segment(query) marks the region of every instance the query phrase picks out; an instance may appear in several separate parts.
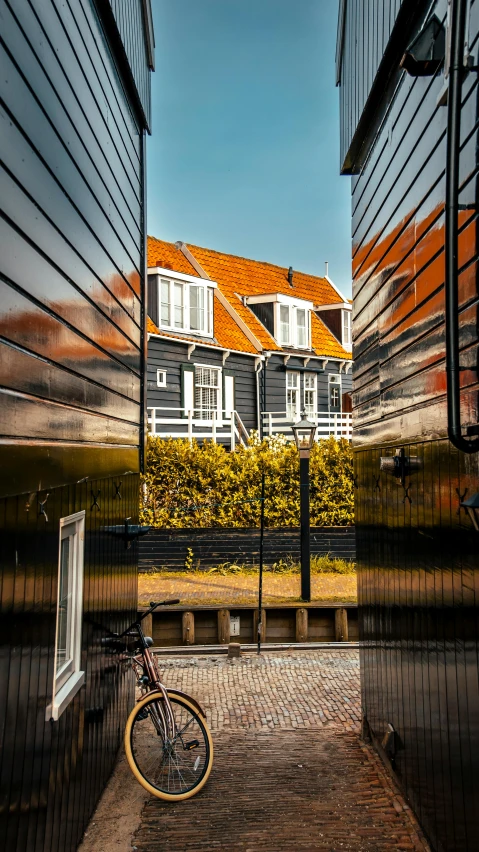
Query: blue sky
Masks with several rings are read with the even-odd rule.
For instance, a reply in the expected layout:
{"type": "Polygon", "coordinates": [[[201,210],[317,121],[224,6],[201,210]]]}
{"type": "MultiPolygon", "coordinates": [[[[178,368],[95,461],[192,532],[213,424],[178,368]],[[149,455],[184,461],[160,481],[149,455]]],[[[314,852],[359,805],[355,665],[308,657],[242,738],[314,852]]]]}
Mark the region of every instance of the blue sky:
{"type": "Polygon", "coordinates": [[[339,175],[339,137],[338,92],[334,84],[334,62],[338,0],[153,0],[156,48],[156,72],[152,79],[153,135],[148,141],[148,233],[170,241],[178,240],[323,275],[324,262],[328,259],[330,277],[350,295],[350,179],[339,175]]]}

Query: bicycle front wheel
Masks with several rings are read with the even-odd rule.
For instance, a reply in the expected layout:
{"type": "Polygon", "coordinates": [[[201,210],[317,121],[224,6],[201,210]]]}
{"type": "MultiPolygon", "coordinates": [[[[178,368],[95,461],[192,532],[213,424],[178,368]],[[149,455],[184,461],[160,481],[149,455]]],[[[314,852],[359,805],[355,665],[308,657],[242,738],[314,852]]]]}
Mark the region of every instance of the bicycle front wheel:
{"type": "Polygon", "coordinates": [[[176,725],[176,735],[171,737],[171,732],[165,732],[161,722],[164,699],[161,693],[156,692],[149,694],[136,705],[128,719],[125,732],[125,750],[129,765],[140,784],[156,797],[169,801],[177,801],[189,798],[200,791],[209,777],[213,761],[213,743],[207,724],[187,698],[173,695],[169,699],[176,725]]]}

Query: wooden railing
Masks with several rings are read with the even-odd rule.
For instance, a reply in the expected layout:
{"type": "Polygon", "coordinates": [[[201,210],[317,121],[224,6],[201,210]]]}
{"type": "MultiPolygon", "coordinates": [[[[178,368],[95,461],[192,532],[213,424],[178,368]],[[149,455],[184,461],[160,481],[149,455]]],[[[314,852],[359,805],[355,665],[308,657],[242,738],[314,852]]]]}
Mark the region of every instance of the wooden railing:
{"type": "MultiPolygon", "coordinates": [[[[316,436],[316,441],[332,435],[337,438],[343,437],[350,441],[352,437],[352,415],[349,413],[320,413],[315,416],[308,414],[308,419],[317,425],[316,436]]],[[[291,428],[295,421],[284,412],[262,412],[263,436],[271,436],[277,434],[283,434],[288,440],[293,440],[293,434],[291,428]]]]}
{"type": "Polygon", "coordinates": [[[147,407],[148,426],[151,434],[157,436],[165,438],[186,438],[190,441],[194,438],[198,440],[208,439],[214,442],[229,443],[233,451],[237,444],[245,445],[250,437],[237,411],[222,413],[222,420],[219,419],[217,412],[213,412],[210,419],[201,418],[199,410],[170,407],[147,407]]]}

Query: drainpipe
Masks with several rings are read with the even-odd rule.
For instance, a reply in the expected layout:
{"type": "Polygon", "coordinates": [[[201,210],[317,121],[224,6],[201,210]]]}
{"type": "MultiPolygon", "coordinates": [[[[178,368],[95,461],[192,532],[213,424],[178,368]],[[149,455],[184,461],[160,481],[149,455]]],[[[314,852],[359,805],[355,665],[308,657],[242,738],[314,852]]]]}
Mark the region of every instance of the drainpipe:
{"type": "Polygon", "coordinates": [[[460,405],[459,327],[458,312],[458,251],[459,179],[462,83],[465,69],[464,64],[464,48],[468,0],[454,0],[452,7],[448,100],[446,172],[445,237],[445,328],[446,350],[447,402],[448,438],[456,448],[466,453],[473,453],[479,451],[479,442],[464,437],[462,433],[460,405]]]}
{"type": "Polygon", "coordinates": [[[260,379],[260,374],[263,368],[263,364],[262,360],[258,359],[256,366],[256,394],[257,414],[258,434],[261,441],[262,436],[261,409],[260,379]]]}

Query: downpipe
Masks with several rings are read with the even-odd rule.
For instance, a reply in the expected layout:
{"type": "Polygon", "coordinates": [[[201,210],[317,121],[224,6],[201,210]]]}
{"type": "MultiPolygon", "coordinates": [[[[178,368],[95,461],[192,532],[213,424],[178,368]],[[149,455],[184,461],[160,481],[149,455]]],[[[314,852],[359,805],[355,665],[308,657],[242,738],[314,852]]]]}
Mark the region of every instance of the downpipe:
{"type": "Polygon", "coordinates": [[[445,225],[445,322],[448,438],[455,447],[465,453],[479,452],[479,440],[471,440],[462,435],[460,404],[459,323],[458,319],[459,303],[458,280],[458,249],[459,177],[462,85],[464,70],[464,46],[468,0],[453,0],[451,11],[451,27],[447,126],[445,225]]]}

